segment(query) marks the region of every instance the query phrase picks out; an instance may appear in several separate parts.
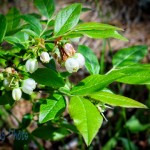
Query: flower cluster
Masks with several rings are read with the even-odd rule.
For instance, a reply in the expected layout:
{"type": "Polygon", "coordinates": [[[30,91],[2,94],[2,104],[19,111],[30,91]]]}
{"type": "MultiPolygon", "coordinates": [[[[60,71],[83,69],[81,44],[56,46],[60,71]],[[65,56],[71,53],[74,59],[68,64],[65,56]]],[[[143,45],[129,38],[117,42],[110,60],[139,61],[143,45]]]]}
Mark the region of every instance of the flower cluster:
{"type": "Polygon", "coordinates": [[[66,70],[70,73],[77,72],[78,70],[79,69],[83,67],[85,63],[85,59],[83,55],[79,53],[76,53],[76,52],[73,47],[70,43],[66,43],[65,45],[64,43],[64,46],[59,48],[60,55],[57,58],[58,62],[63,63],[64,63],[66,70]]]}
{"type": "MultiPolygon", "coordinates": [[[[37,84],[32,78],[23,79],[27,77],[24,77],[15,70],[14,68],[9,67],[0,72],[0,73],[5,76],[0,76],[0,79],[1,77],[3,81],[3,85],[6,91],[12,91],[12,96],[14,100],[18,100],[21,99],[22,95],[22,91],[27,94],[31,95],[36,87],[36,83],[37,84]]],[[[78,69],[83,67],[85,63],[85,60],[82,54],[76,52],[73,47],[70,43],[68,43],[62,44],[61,42],[56,44],[58,51],[56,51],[56,50],[51,53],[55,54],[59,57],[55,58],[54,56],[55,59],[59,61],[61,65],[64,65],[66,69],[69,73],[76,72],[78,71],[78,69]]],[[[27,54],[31,57],[26,58],[25,67],[25,71],[31,73],[31,74],[35,72],[38,68],[39,67],[38,60],[38,56],[42,63],[49,63],[52,58],[46,50],[43,42],[40,44],[35,45],[32,51],[27,54]]]]}
{"type": "Polygon", "coordinates": [[[3,70],[2,71],[4,76],[1,78],[5,79],[3,80],[3,84],[4,88],[8,91],[11,91],[12,89],[12,96],[14,100],[18,100],[21,99],[22,95],[22,91],[27,94],[31,95],[33,92],[33,91],[36,87],[36,83],[33,79],[29,78],[24,80],[22,80],[20,76],[14,68],[9,67],[3,70]]]}
{"type": "MultiPolygon", "coordinates": [[[[25,66],[26,71],[30,73],[31,73],[35,72],[38,68],[38,62],[36,58],[31,59],[33,58],[31,58],[27,60],[25,66]]],[[[42,52],[40,55],[40,60],[44,63],[49,63],[49,62],[51,59],[48,53],[49,52],[42,52]]]]}
{"type": "Polygon", "coordinates": [[[85,59],[83,55],[79,53],[76,53],[76,52],[71,44],[68,43],[64,45],[64,50],[68,56],[68,57],[65,62],[65,66],[66,70],[70,73],[79,71],[78,70],[78,69],[83,67],[85,63],[85,59]]]}

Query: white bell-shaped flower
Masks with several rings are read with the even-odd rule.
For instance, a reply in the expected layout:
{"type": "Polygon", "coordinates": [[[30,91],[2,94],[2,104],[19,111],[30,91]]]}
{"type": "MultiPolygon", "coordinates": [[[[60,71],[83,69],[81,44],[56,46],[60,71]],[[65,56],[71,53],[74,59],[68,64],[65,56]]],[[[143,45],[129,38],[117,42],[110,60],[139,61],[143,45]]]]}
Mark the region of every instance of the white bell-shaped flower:
{"type": "Polygon", "coordinates": [[[49,63],[50,59],[51,59],[48,53],[46,52],[42,52],[40,56],[40,60],[44,63],[49,63]]]}
{"type": "Polygon", "coordinates": [[[38,69],[38,64],[37,59],[28,59],[26,62],[25,67],[27,71],[28,72],[32,73],[38,69]]]}
{"type": "Polygon", "coordinates": [[[12,96],[14,100],[19,100],[21,98],[22,94],[22,92],[20,88],[14,88],[12,91],[12,96]]]}
{"type": "Polygon", "coordinates": [[[79,68],[79,65],[76,59],[72,58],[68,58],[65,63],[65,67],[68,72],[70,72],[68,73],[77,72],[79,68]]]}
{"type": "Polygon", "coordinates": [[[36,84],[37,84],[33,79],[29,78],[23,81],[22,90],[24,93],[31,95],[32,94],[34,89],[36,88],[36,84]]]}
{"type": "Polygon", "coordinates": [[[85,60],[84,56],[80,53],[75,53],[74,57],[73,58],[78,62],[79,66],[79,68],[82,68],[85,64],[85,60]]]}

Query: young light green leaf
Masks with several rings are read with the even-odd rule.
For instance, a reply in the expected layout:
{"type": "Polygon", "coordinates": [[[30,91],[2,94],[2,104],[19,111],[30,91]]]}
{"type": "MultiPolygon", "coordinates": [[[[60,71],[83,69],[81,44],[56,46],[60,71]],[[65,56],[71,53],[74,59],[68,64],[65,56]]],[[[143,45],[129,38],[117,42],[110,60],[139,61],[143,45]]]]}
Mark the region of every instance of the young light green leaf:
{"type": "Polygon", "coordinates": [[[12,30],[16,29],[18,26],[20,22],[20,12],[15,8],[14,8],[10,9],[10,10],[6,16],[7,24],[7,33],[9,31],[10,32],[12,30]]]}
{"type": "Polygon", "coordinates": [[[143,59],[144,56],[147,55],[148,51],[148,47],[145,45],[138,45],[140,46],[135,46],[122,49],[117,52],[113,57],[113,65],[115,68],[118,67],[130,65],[132,65],[138,62],[142,59],[143,59]]]}
{"type": "Polygon", "coordinates": [[[20,41],[17,37],[11,36],[7,36],[3,39],[9,43],[13,44],[21,42],[20,41]]]}
{"type": "Polygon", "coordinates": [[[76,96],[74,97],[72,97],[70,102],[69,105],[69,114],[70,114],[72,119],[73,119],[75,125],[82,135],[87,145],[91,145],[90,144],[98,131],[103,121],[103,118],[97,108],[89,101],[83,98],[76,96]]]}
{"type": "Polygon", "coordinates": [[[79,82],[76,86],[72,88],[71,93],[71,94],[76,95],[88,95],[88,94],[96,92],[101,90],[107,86],[111,83],[119,78],[120,78],[125,75],[121,73],[114,73],[116,72],[106,75],[91,75],[79,82]]]}
{"type": "Polygon", "coordinates": [[[36,31],[34,32],[38,35],[40,35],[41,31],[42,31],[42,27],[38,19],[31,15],[30,15],[26,14],[28,15],[23,15],[22,17],[28,24],[29,22],[29,24],[31,27],[33,31],[36,31]]]}
{"type": "Polygon", "coordinates": [[[86,69],[91,73],[89,74],[99,74],[100,68],[100,66],[97,58],[93,51],[88,47],[83,45],[79,45],[78,48],[78,52],[82,54],[83,54],[83,55],[85,58],[85,65],[86,69]]]}
{"type": "Polygon", "coordinates": [[[7,24],[6,19],[4,15],[0,14],[0,44],[2,42],[6,32],[7,26],[7,24]]]}
{"type": "Polygon", "coordinates": [[[81,8],[81,4],[75,3],[77,4],[73,4],[67,7],[66,7],[60,11],[59,12],[56,17],[55,21],[54,30],[54,35],[58,35],[57,36],[65,33],[74,27],[78,23],[80,16],[81,8]]]}
{"type": "Polygon", "coordinates": [[[145,105],[130,98],[119,95],[114,94],[109,92],[99,91],[101,92],[94,93],[89,96],[94,99],[102,102],[113,106],[117,106],[131,108],[147,108],[147,106],[145,106],[145,105]]]}
{"type": "Polygon", "coordinates": [[[27,33],[29,35],[33,37],[38,37],[38,35],[33,31],[29,29],[22,29],[21,32],[27,33]]]}
{"type": "Polygon", "coordinates": [[[55,5],[54,0],[34,0],[34,3],[37,8],[40,12],[40,13],[49,19],[49,17],[50,19],[53,14],[55,9],[55,5]]]}
{"type": "Polygon", "coordinates": [[[81,23],[74,28],[74,30],[78,31],[82,31],[87,30],[85,31],[90,30],[123,30],[119,28],[111,25],[99,23],[97,22],[87,22],[85,23],[81,23]]]}
{"type": "Polygon", "coordinates": [[[33,78],[37,83],[48,86],[56,88],[64,86],[64,84],[65,84],[63,79],[54,71],[52,69],[46,68],[40,68],[34,72],[31,76],[31,78],[33,78]]]}
{"type": "Polygon", "coordinates": [[[66,104],[65,100],[63,96],[58,94],[54,94],[51,96],[47,99],[46,98],[46,103],[42,104],[41,103],[40,109],[39,122],[42,123],[46,122],[55,118],[59,115],[65,110],[66,104]]]}

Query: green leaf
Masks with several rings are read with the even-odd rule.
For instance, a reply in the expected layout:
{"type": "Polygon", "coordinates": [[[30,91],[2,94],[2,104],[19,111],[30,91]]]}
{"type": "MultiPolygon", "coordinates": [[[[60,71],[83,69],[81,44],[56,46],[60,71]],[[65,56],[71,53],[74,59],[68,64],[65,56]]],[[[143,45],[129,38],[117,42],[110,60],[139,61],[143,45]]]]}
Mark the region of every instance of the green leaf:
{"type": "Polygon", "coordinates": [[[48,19],[52,17],[51,16],[53,15],[55,9],[55,5],[54,0],[34,0],[34,3],[37,8],[43,16],[47,17],[48,19]]]}
{"type": "Polygon", "coordinates": [[[46,139],[44,140],[49,140],[49,139],[54,141],[59,140],[65,137],[69,134],[71,133],[67,130],[67,129],[63,127],[59,128],[60,127],[46,126],[42,126],[38,128],[33,131],[32,134],[33,135],[39,138],[46,139]]]}
{"type": "Polygon", "coordinates": [[[82,45],[79,45],[78,48],[78,52],[82,54],[83,54],[83,55],[85,58],[85,65],[86,69],[91,73],[89,74],[99,74],[100,68],[100,66],[98,60],[96,56],[92,50],[86,46],[82,45]]]}
{"type": "Polygon", "coordinates": [[[110,38],[114,38],[119,39],[125,41],[129,41],[127,39],[120,34],[115,30],[84,30],[82,31],[77,31],[74,33],[80,33],[87,36],[91,38],[100,39],[110,38]]]}
{"type": "Polygon", "coordinates": [[[3,39],[9,43],[13,44],[21,42],[20,41],[17,37],[11,36],[7,36],[3,39]]]}
{"type": "Polygon", "coordinates": [[[150,124],[141,124],[138,119],[134,116],[133,116],[126,122],[125,127],[127,128],[133,133],[137,133],[145,130],[149,128],[150,128],[150,124]]]}
{"type": "Polygon", "coordinates": [[[74,97],[72,97],[69,104],[69,114],[70,114],[72,119],[73,119],[75,125],[82,135],[87,145],[91,145],[90,144],[98,131],[103,121],[103,118],[97,108],[89,101],[83,98],[76,96],[74,97]]]}
{"type": "Polygon", "coordinates": [[[22,15],[22,17],[28,24],[29,22],[29,26],[30,25],[32,30],[35,31],[36,34],[39,35],[40,35],[40,34],[42,31],[42,27],[38,19],[35,17],[31,15],[27,14],[28,15],[22,15]]]}
{"type": "Polygon", "coordinates": [[[38,35],[33,31],[29,29],[22,29],[21,32],[27,33],[29,35],[33,37],[38,37],[38,35]]]}
{"type": "Polygon", "coordinates": [[[138,62],[143,59],[144,56],[147,55],[148,51],[148,47],[144,45],[138,45],[140,46],[135,46],[122,49],[117,52],[113,57],[113,66],[115,67],[119,67],[124,66],[131,65],[138,62]]]}
{"type": "Polygon", "coordinates": [[[37,83],[48,86],[56,88],[64,86],[64,84],[65,84],[63,80],[56,72],[51,69],[45,68],[40,68],[34,72],[31,76],[31,78],[33,78],[37,83]]]}
{"type": "Polygon", "coordinates": [[[102,102],[113,106],[117,106],[131,108],[147,108],[147,106],[145,106],[145,105],[130,98],[125,97],[120,95],[117,95],[109,92],[99,91],[101,92],[94,93],[89,96],[94,99],[102,102]]]}
{"type": "Polygon", "coordinates": [[[123,30],[119,28],[111,25],[99,23],[97,22],[87,22],[85,23],[81,23],[74,28],[74,30],[82,31],[87,30],[123,30]]]}
{"type": "Polygon", "coordinates": [[[10,10],[6,16],[7,24],[7,33],[9,30],[9,32],[17,28],[20,22],[20,12],[15,8],[14,8],[10,9],[10,10]]]}
{"type": "Polygon", "coordinates": [[[24,115],[22,119],[22,121],[19,126],[19,129],[24,129],[28,127],[32,120],[32,115],[28,113],[24,115]]]}
{"type": "Polygon", "coordinates": [[[119,136],[119,140],[122,142],[123,148],[125,150],[139,150],[139,148],[130,140],[126,138],[120,137],[119,136]]]}
{"type": "Polygon", "coordinates": [[[102,148],[102,150],[112,150],[114,147],[115,149],[115,147],[117,144],[117,138],[115,137],[111,137],[113,138],[110,138],[107,142],[102,148]]]}
{"type": "Polygon", "coordinates": [[[6,32],[7,26],[7,24],[5,16],[0,14],[0,44],[2,42],[6,32]]]}
{"type": "Polygon", "coordinates": [[[42,104],[41,103],[40,109],[39,122],[42,123],[46,122],[55,118],[59,115],[65,110],[66,104],[65,100],[63,96],[58,94],[54,94],[54,95],[46,99],[46,103],[42,104]]]}
{"type": "Polygon", "coordinates": [[[114,70],[113,73],[115,72],[119,74],[121,74],[119,73],[126,75],[121,78],[116,80],[118,81],[118,82],[130,84],[150,84],[150,65],[148,64],[143,65],[137,64],[136,65],[128,66],[117,69],[114,70]]]}
{"type": "Polygon", "coordinates": [[[107,86],[111,83],[119,78],[122,78],[120,77],[124,76],[124,74],[114,73],[116,72],[106,75],[91,75],[79,82],[76,86],[72,88],[71,93],[71,94],[76,95],[88,95],[88,94],[96,92],[101,90],[107,86]]]}
{"type": "Polygon", "coordinates": [[[65,33],[74,27],[78,23],[80,16],[81,8],[81,4],[75,3],[77,4],[73,4],[67,7],[66,7],[60,11],[59,12],[56,17],[55,21],[54,30],[54,35],[58,35],[57,36],[65,33]]]}

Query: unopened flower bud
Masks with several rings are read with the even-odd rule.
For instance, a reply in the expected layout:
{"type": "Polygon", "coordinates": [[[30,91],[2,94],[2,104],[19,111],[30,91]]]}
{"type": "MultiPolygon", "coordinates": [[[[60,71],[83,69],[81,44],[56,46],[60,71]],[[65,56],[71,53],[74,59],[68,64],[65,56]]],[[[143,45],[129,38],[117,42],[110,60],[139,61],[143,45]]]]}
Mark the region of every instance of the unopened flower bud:
{"type": "Polygon", "coordinates": [[[50,60],[51,59],[48,53],[46,52],[42,52],[40,56],[40,60],[44,63],[48,63],[50,60]]]}
{"type": "Polygon", "coordinates": [[[11,74],[16,73],[15,69],[10,67],[8,67],[4,70],[8,73],[11,74]]]}
{"type": "Polygon", "coordinates": [[[19,100],[21,98],[22,94],[22,92],[20,88],[14,88],[12,91],[12,96],[14,100],[19,100]]]}
{"type": "Polygon", "coordinates": [[[26,62],[25,67],[27,71],[28,72],[32,73],[38,69],[38,63],[36,59],[28,59],[26,62]]]}
{"type": "Polygon", "coordinates": [[[36,87],[36,83],[37,84],[33,79],[29,78],[23,81],[22,90],[24,93],[31,95],[33,91],[36,87]]]}
{"type": "Polygon", "coordinates": [[[3,82],[3,86],[4,86],[6,90],[11,90],[10,86],[9,86],[11,81],[9,80],[11,79],[4,79],[3,82]]]}
{"type": "Polygon", "coordinates": [[[77,61],[73,58],[68,58],[65,63],[66,70],[70,73],[75,72],[77,72],[79,68],[79,65],[77,61]]]}
{"type": "Polygon", "coordinates": [[[74,55],[76,51],[75,51],[73,47],[70,43],[66,43],[64,46],[64,50],[66,54],[70,57],[74,55]]]}
{"type": "Polygon", "coordinates": [[[79,65],[79,68],[82,68],[85,64],[85,60],[84,56],[80,53],[75,53],[74,57],[72,58],[76,59],[79,65]]]}

